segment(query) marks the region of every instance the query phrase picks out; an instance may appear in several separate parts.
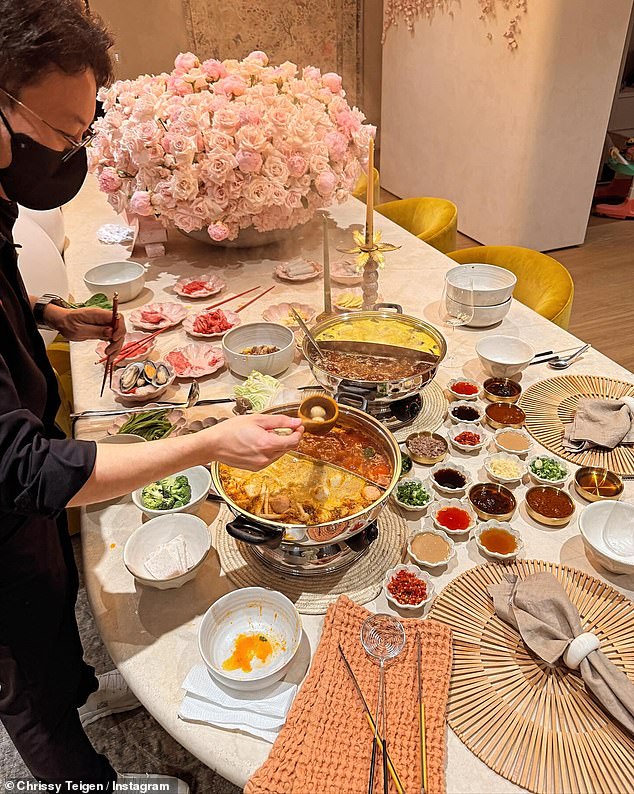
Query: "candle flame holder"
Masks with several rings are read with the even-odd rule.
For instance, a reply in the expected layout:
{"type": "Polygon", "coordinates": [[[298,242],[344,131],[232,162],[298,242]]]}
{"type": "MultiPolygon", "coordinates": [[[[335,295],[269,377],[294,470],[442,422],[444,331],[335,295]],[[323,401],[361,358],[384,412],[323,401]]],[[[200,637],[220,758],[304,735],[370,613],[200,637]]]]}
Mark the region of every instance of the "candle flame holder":
{"type": "Polygon", "coordinates": [[[365,233],[358,231],[353,232],[353,236],[356,246],[352,248],[340,247],[336,250],[346,254],[352,254],[356,256],[355,263],[358,271],[363,273],[362,289],[363,293],[363,310],[371,310],[378,300],[378,271],[385,266],[384,253],[397,250],[401,247],[382,241],[382,231],[375,231],[370,242],[366,227],[365,233]]]}

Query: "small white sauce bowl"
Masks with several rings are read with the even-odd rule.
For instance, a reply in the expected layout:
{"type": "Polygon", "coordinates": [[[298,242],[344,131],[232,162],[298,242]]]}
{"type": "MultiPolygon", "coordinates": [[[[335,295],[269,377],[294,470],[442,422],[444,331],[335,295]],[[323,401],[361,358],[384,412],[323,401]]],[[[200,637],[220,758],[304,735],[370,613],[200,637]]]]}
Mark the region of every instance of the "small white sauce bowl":
{"type": "Polygon", "coordinates": [[[384,593],[389,603],[395,608],[399,610],[419,610],[425,607],[432,599],[434,595],[434,586],[429,574],[416,566],[408,564],[399,564],[386,572],[383,584],[384,593]],[[426,598],[416,604],[403,604],[396,600],[390,593],[387,586],[400,570],[406,570],[413,574],[419,579],[425,582],[426,586],[426,598]]]}
{"type": "Polygon", "coordinates": [[[516,455],[504,452],[500,452],[489,456],[484,460],[484,467],[487,473],[492,480],[503,484],[516,483],[521,481],[527,471],[527,464],[516,455]],[[496,461],[511,461],[517,467],[518,473],[516,476],[507,477],[494,473],[492,469],[492,464],[496,461]]]}
{"type": "Polygon", "coordinates": [[[477,527],[474,533],[474,539],[481,553],[485,556],[504,561],[515,559],[523,549],[524,545],[519,531],[511,526],[508,522],[493,520],[488,520],[477,527]],[[492,528],[497,528],[504,529],[515,538],[516,544],[516,549],[512,552],[505,554],[489,550],[481,541],[480,537],[483,531],[492,528]]]}
{"type": "Polygon", "coordinates": [[[145,284],[146,270],[144,266],[138,263],[129,260],[106,263],[96,266],[87,271],[84,277],[84,283],[93,294],[104,293],[111,301],[115,291],[118,292],[118,299],[120,303],[130,302],[140,294],[145,284]]]}

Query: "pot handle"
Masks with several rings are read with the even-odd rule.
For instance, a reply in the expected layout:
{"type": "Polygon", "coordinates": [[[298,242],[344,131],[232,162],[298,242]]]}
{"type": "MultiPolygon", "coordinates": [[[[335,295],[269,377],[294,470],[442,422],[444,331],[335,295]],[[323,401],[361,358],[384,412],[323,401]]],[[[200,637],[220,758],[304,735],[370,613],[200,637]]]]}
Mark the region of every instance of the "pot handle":
{"type": "Polygon", "coordinates": [[[374,309],[392,309],[399,314],[403,314],[403,307],[399,304],[387,302],[383,302],[375,304],[374,309]]]}
{"type": "Polygon", "coordinates": [[[336,401],[342,405],[356,408],[367,413],[368,399],[371,395],[365,390],[354,391],[354,387],[346,387],[346,389],[338,391],[335,396],[336,401]]]}
{"type": "Polygon", "coordinates": [[[226,529],[229,535],[237,540],[253,545],[265,545],[271,548],[276,548],[281,544],[284,534],[284,530],[271,528],[252,522],[245,518],[238,516],[226,525],[226,529]]]}

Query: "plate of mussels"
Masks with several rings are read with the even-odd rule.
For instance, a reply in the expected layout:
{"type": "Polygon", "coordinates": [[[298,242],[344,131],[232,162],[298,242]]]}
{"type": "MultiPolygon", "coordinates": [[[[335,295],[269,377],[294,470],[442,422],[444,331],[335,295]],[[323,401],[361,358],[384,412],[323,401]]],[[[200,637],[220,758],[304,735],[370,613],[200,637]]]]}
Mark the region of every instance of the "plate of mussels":
{"type": "Polygon", "coordinates": [[[161,396],[174,381],[176,376],[174,369],[165,361],[156,361],[147,360],[130,363],[124,368],[115,372],[113,376],[112,391],[122,399],[134,402],[143,402],[161,396]]]}

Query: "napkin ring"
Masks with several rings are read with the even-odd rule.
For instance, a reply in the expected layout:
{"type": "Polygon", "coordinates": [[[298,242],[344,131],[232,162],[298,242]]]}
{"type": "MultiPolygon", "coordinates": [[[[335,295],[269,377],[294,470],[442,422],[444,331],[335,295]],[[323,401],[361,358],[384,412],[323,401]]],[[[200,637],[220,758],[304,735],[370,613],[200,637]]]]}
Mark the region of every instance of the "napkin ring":
{"type": "Polygon", "coordinates": [[[592,632],[585,632],[574,638],[569,645],[564,653],[563,658],[564,663],[570,668],[575,670],[579,668],[581,662],[591,653],[600,647],[599,639],[592,632]]]}

